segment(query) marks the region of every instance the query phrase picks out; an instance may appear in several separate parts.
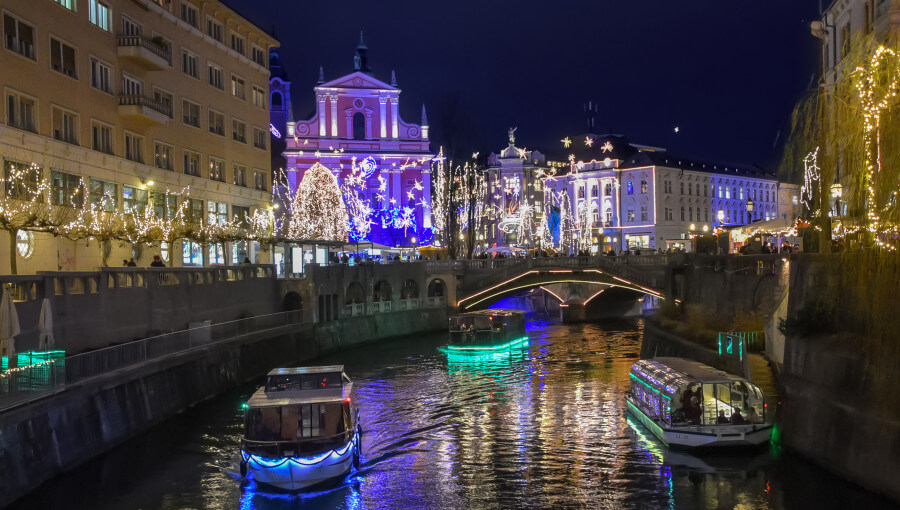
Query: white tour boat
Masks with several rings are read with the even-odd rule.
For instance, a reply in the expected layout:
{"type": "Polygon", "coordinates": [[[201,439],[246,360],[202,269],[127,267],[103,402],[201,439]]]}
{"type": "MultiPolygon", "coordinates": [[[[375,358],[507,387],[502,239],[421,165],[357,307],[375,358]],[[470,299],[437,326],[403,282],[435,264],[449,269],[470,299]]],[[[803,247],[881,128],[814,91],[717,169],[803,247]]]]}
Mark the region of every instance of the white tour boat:
{"type": "Polygon", "coordinates": [[[680,358],[660,357],[636,362],[630,371],[631,389],[626,395],[627,408],[643,425],[668,446],[690,448],[753,446],[762,445],[770,440],[773,421],[763,394],[759,388],[745,379],[731,375],[701,363],[680,358]]]}
{"type": "Polygon", "coordinates": [[[258,483],[284,490],[297,491],[344,475],[359,464],[361,430],[358,421],[358,411],[351,404],[352,383],[344,373],[342,365],[316,367],[278,368],[268,373],[265,386],[257,390],[246,405],[245,433],[241,443],[241,475],[251,477],[258,483]]]}

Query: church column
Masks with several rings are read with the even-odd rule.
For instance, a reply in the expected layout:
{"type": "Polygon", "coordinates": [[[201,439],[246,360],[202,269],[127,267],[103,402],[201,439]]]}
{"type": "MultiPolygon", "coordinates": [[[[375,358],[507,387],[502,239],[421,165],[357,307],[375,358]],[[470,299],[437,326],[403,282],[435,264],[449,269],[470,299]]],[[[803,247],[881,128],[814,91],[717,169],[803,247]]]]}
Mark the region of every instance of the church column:
{"type": "Polygon", "coordinates": [[[380,117],[380,136],[382,139],[387,138],[386,119],[386,107],[387,97],[379,97],[380,117]]]}
{"type": "Polygon", "coordinates": [[[392,132],[392,138],[396,140],[399,136],[399,130],[398,121],[399,117],[398,108],[398,97],[391,97],[391,110],[392,132]]]}
{"type": "Polygon", "coordinates": [[[317,94],[317,99],[318,107],[317,109],[319,117],[319,135],[324,137],[326,134],[326,128],[327,122],[326,113],[327,113],[325,105],[326,95],[324,94],[317,94]]]}
{"type": "Polygon", "coordinates": [[[421,172],[423,189],[422,192],[422,201],[428,207],[423,207],[423,218],[422,223],[423,229],[432,227],[431,218],[431,172],[429,166],[425,166],[421,172]]]}
{"type": "Polygon", "coordinates": [[[338,134],[337,107],[338,95],[330,95],[331,109],[331,129],[332,131],[331,136],[337,138],[338,134]]]}

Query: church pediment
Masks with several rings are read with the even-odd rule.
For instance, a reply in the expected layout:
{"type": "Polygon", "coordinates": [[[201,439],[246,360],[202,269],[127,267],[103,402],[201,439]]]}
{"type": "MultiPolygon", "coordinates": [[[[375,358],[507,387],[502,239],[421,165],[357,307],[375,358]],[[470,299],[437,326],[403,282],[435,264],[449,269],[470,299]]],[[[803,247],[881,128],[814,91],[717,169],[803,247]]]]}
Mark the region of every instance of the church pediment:
{"type": "Polygon", "coordinates": [[[315,90],[331,88],[346,88],[369,89],[390,90],[395,91],[399,89],[379,80],[365,73],[358,71],[317,86],[315,90]]]}

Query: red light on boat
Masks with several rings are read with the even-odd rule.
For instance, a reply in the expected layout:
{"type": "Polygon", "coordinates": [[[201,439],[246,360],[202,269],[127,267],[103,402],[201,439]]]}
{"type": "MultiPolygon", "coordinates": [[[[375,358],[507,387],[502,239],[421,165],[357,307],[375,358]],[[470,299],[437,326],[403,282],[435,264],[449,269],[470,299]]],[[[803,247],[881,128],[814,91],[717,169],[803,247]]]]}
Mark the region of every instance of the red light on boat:
{"type": "Polygon", "coordinates": [[[350,403],[351,401],[351,397],[349,397],[349,396],[344,399],[345,404],[346,403],[350,403]]]}

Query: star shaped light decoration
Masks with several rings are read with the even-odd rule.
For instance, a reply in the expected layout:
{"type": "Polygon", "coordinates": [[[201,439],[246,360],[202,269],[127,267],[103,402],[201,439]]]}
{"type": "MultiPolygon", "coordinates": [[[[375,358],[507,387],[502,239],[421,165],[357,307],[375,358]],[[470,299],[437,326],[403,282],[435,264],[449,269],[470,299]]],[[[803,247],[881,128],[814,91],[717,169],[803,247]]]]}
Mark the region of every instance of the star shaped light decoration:
{"type": "Polygon", "coordinates": [[[592,147],[594,141],[592,138],[588,137],[586,137],[585,143],[587,147],[592,147]]]}
{"type": "Polygon", "coordinates": [[[321,156],[321,152],[317,150],[314,154],[317,159],[319,159],[321,156]]]}
{"type": "Polygon", "coordinates": [[[568,159],[570,163],[574,163],[575,159],[575,155],[574,154],[570,154],[568,158],[568,159]]]}
{"type": "Polygon", "coordinates": [[[525,158],[526,156],[526,151],[523,147],[522,149],[517,148],[518,156],[521,158],[525,158]]]}
{"type": "Polygon", "coordinates": [[[680,129],[677,125],[674,129],[675,134],[676,133],[679,133],[680,129]]]}
{"type": "Polygon", "coordinates": [[[602,152],[612,152],[614,148],[610,141],[607,140],[601,147],[602,152]]]}
{"type": "Polygon", "coordinates": [[[566,148],[569,148],[572,142],[568,137],[565,138],[560,141],[564,144],[565,149],[566,148]]]}

